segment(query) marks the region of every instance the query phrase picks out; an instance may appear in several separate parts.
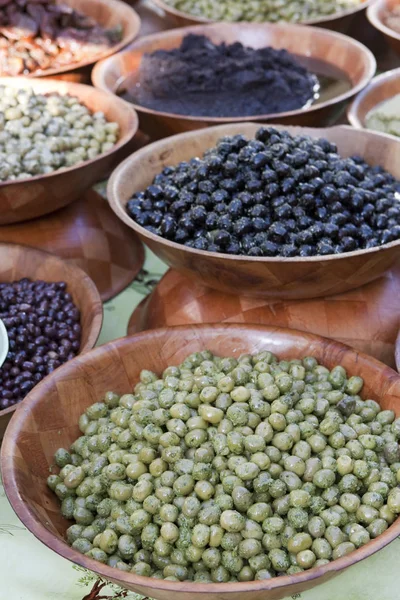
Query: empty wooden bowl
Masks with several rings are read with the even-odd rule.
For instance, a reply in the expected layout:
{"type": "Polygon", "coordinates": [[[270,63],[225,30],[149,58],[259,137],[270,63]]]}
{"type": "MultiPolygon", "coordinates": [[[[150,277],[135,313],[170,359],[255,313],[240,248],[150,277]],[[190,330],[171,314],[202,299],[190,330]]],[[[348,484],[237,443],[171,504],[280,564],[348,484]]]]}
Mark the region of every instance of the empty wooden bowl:
{"type": "MultiPolygon", "coordinates": [[[[284,327],[325,336],[349,345],[376,358],[394,368],[395,360],[396,337],[400,327],[399,297],[400,293],[400,261],[389,273],[362,287],[342,294],[307,300],[291,300],[250,298],[236,294],[229,295],[203,286],[170,269],[163,277],[150,295],[145,298],[132,314],[128,328],[128,335],[145,330],[169,326],[209,323],[245,323],[284,327]]],[[[400,337],[398,349],[400,353],[400,337]]]]}
{"type": "Polygon", "coordinates": [[[386,40],[396,53],[400,53],[400,33],[392,29],[386,25],[386,19],[392,10],[400,6],[400,0],[376,0],[367,8],[367,17],[372,26],[374,27],[384,35],[386,40]]]}
{"type": "Polygon", "coordinates": [[[119,0],[56,0],[56,2],[66,5],[96,20],[97,23],[106,29],[110,29],[120,25],[122,28],[122,38],[119,42],[103,52],[99,53],[96,57],[91,59],[37,72],[27,75],[30,77],[55,77],[80,83],[90,83],[90,76],[91,68],[95,62],[121,50],[135,39],[139,32],[141,24],[140,18],[133,8],[126,3],[119,0]]]}
{"type": "Polygon", "coordinates": [[[229,122],[261,121],[314,126],[325,125],[336,119],[347,100],[365,87],[375,73],[376,63],[372,53],[363,45],[350,38],[334,32],[295,24],[243,23],[219,23],[176,29],[151,35],[139,39],[127,50],[98,63],[93,69],[92,80],[95,86],[119,95],[126,100],[133,98],[127,95],[137,81],[141,62],[145,54],[161,49],[171,49],[179,47],[184,37],[189,33],[204,35],[215,43],[229,43],[240,42],[246,46],[257,48],[271,46],[277,49],[284,48],[295,55],[301,64],[319,76],[329,77],[332,82],[327,87],[323,84],[320,99],[306,108],[285,112],[256,115],[249,117],[204,117],[188,116],[154,110],[133,102],[135,108],[140,116],[140,128],[155,139],[181,132],[229,122]]]}
{"type": "Polygon", "coordinates": [[[95,158],[67,168],[60,169],[52,173],[19,180],[0,182],[0,225],[28,220],[54,211],[74,201],[115,167],[126,154],[125,147],[134,137],[138,128],[138,119],[135,110],[125,102],[112,95],[85,85],[49,79],[1,78],[1,84],[11,87],[32,89],[36,93],[57,93],[63,95],[69,94],[76,97],[91,110],[104,112],[107,120],[117,122],[120,127],[120,138],[112,149],[95,158]]]}
{"type": "Polygon", "coordinates": [[[0,226],[0,242],[15,243],[23,243],[32,247],[49,252],[79,267],[88,274],[95,284],[103,302],[111,299],[127,287],[136,277],[144,263],[144,247],[136,234],[116,217],[106,200],[93,190],[90,190],[75,202],[58,211],[30,221],[0,226]]]}
{"type": "MultiPolygon", "coordinates": [[[[67,288],[81,314],[80,322],[82,330],[80,354],[94,347],[100,332],[102,324],[103,312],[102,303],[95,285],[86,273],[79,268],[48,253],[25,246],[14,244],[0,243],[0,282],[12,282],[25,277],[34,280],[42,279],[47,282],[58,282],[63,281],[67,284],[67,288]]],[[[19,405],[17,404],[6,409],[0,410],[0,441],[2,438],[5,430],[11,417],[19,405]]]]}
{"type": "MultiPolygon", "coordinates": [[[[352,21],[357,14],[365,10],[374,0],[365,0],[353,8],[327,16],[302,22],[303,25],[312,25],[319,26],[341,32],[346,32],[350,26],[352,21]]],[[[189,13],[183,12],[175,9],[162,0],[153,0],[153,2],[161,8],[169,17],[174,19],[177,26],[183,26],[210,23],[211,21],[205,18],[197,17],[189,13]]]]}
{"type": "Polygon", "coordinates": [[[369,85],[359,93],[349,107],[347,113],[348,120],[354,127],[361,128],[366,128],[366,117],[369,112],[378,105],[387,100],[400,93],[400,67],[377,76],[373,78],[369,85]]]}
{"type": "MultiPolygon", "coordinates": [[[[143,190],[152,183],[154,176],[164,168],[203,154],[207,149],[214,147],[218,139],[226,135],[244,134],[250,138],[254,136],[260,124],[241,123],[220,126],[178,135],[159,141],[139,150],[119,165],[110,178],[108,185],[108,199],[113,210],[127,225],[133,228],[154,253],[171,267],[204,285],[228,293],[263,297],[301,299],[335,294],[350,290],[374,280],[390,268],[399,254],[400,240],[375,248],[325,256],[285,258],[253,258],[196,250],[167,240],[151,233],[139,225],[128,216],[125,206],[134,193],[143,190]]],[[[400,142],[368,131],[362,131],[343,126],[324,129],[318,129],[278,126],[294,134],[305,134],[315,137],[324,137],[337,144],[341,156],[362,155],[371,165],[378,164],[384,167],[395,176],[400,179],[400,142]]]]}
{"type": "Polygon", "coordinates": [[[140,576],[118,570],[95,561],[68,546],[65,540],[65,530],[71,524],[60,515],[60,501],[47,487],[46,482],[56,449],[69,446],[81,434],[77,425],[79,416],[88,406],[102,397],[106,391],[112,390],[119,394],[129,392],[139,380],[139,372],[144,368],[160,373],[168,366],[178,364],[190,353],[207,349],[221,356],[238,356],[243,353],[255,353],[269,349],[282,358],[301,358],[310,354],[328,368],[341,364],[350,374],[364,377],[363,397],[376,399],[383,409],[392,409],[400,416],[400,377],[393,370],[374,359],[332,340],[292,330],[261,326],[216,324],[212,326],[195,326],[160,329],[117,340],[73,360],[57,370],[31,391],[9,426],[3,443],[1,464],[4,487],[11,504],[21,521],[37,538],[60,555],[127,589],[157,600],[185,600],[194,597],[198,600],[277,600],[293,596],[328,580],[340,572],[384,547],[400,534],[400,518],[383,534],[349,555],[323,566],[297,574],[260,581],[212,584],[167,581],[140,576]]]}

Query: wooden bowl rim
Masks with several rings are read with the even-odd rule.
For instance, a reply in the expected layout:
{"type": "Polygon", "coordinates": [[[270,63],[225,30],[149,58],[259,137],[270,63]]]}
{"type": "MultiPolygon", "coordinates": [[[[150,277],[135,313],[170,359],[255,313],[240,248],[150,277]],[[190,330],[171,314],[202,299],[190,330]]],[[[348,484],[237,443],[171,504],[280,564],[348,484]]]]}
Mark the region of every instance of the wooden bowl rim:
{"type": "MultiPolygon", "coordinates": [[[[222,138],[225,130],[230,128],[232,124],[225,124],[199,130],[195,130],[175,135],[149,144],[130,155],[116,167],[112,173],[107,185],[107,199],[112,209],[118,217],[142,237],[172,250],[179,250],[188,254],[205,258],[222,259],[229,262],[258,263],[279,263],[286,264],[343,261],[353,257],[370,255],[400,246],[400,239],[376,247],[337,254],[321,255],[307,257],[252,257],[244,255],[235,255],[205,251],[192,248],[171,241],[150,232],[138,224],[127,214],[119,196],[119,178],[122,172],[128,169],[134,171],[135,167],[140,167],[141,158],[145,155],[153,153],[156,146],[173,145],[210,132],[221,131],[222,138]]],[[[328,132],[338,130],[344,130],[350,133],[355,131],[352,127],[345,125],[340,125],[327,128],[314,128],[320,131],[328,132]]],[[[388,137],[369,130],[364,131],[374,137],[388,137]]],[[[291,126],[271,124],[271,127],[287,130],[291,126]]],[[[261,127],[267,124],[254,122],[250,123],[244,122],[237,125],[245,125],[253,124],[261,127]]],[[[394,138],[399,144],[400,138],[394,138]]]]}
{"type": "MultiPolygon", "coordinates": [[[[374,0],[369,6],[366,11],[367,17],[371,25],[375,28],[380,31],[387,36],[396,40],[400,40],[400,33],[388,27],[383,21],[380,15],[380,11],[383,9],[386,9],[386,0],[374,0]]],[[[159,0],[153,0],[156,2],[159,0]]]]}
{"type": "MultiPolygon", "coordinates": [[[[141,20],[137,12],[128,4],[120,0],[89,0],[94,5],[112,6],[113,4],[118,7],[120,11],[125,13],[125,19],[131,23],[133,30],[129,35],[123,33],[121,41],[98,55],[92,59],[69,64],[65,66],[43,70],[26,75],[27,78],[39,78],[48,77],[77,70],[96,63],[96,62],[122,50],[136,38],[140,30],[141,24],[141,20]]],[[[63,0],[67,5],[69,0],[63,0]]],[[[96,18],[92,14],[92,18],[96,18]]]]}
{"type": "MultiPolygon", "coordinates": [[[[26,184],[43,181],[81,169],[93,165],[98,161],[112,155],[123,147],[127,145],[137,132],[139,127],[139,119],[134,107],[112,94],[104,90],[97,88],[93,88],[89,85],[61,80],[48,78],[43,79],[24,77],[0,77],[0,85],[32,89],[35,93],[40,92],[41,88],[54,87],[49,93],[58,93],[61,95],[71,95],[75,96],[84,104],[85,104],[80,98],[80,93],[84,88],[91,89],[93,95],[99,96],[103,95],[109,102],[124,110],[129,107],[131,113],[128,125],[129,125],[128,131],[120,138],[110,150],[99,155],[93,159],[83,161],[69,167],[64,167],[44,175],[43,174],[21,179],[0,181],[0,189],[6,187],[16,185],[26,184]]],[[[118,123],[120,126],[121,122],[119,119],[118,123]]]]}
{"type": "MultiPolygon", "coordinates": [[[[329,23],[338,19],[355,14],[363,10],[373,3],[376,0],[364,0],[361,4],[353,8],[330,15],[326,17],[313,19],[302,21],[297,24],[304,25],[315,25],[323,23],[329,23]]],[[[195,21],[204,24],[216,22],[203,17],[194,16],[189,13],[183,12],[171,7],[162,0],[154,0],[152,1],[168,14],[169,13],[179,18],[195,21]]]]}
{"type": "MultiPolygon", "coordinates": [[[[70,271],[76,273],[79,277],[81,284],[86,290],[86,294],[90,300],[94,315],[93,321],[89,333],[87,341],[80,350],[78,356],[91,350],[95,345],[99,337],[103,322],[103,305],[97,288],[93,281],[87,273],[73,263],[63,259],[49,252],[32,247],[24,244],[20,244],[4,242],[0,242],[0,253],[2,249],[20,249],[26,253],[37,255],[45,260],[51,257],[54,263],[61,265],[67,266],[70,271]]],[[[0,419],[5,416],[15,411],[25,401],[25,397],[22,401],[7,408],[0,411],[0,419]]]]}
{"type": "MultiPolygon", "coordinates": [[[[349,47],[353,47],[364,59],[366,72],[361,78],[359,82],[346,91],[328,100],[299,109],[276,113],[259,114],[245,117],[220,117],[188,115],[184,115],[157,110],[132,102],[126,102],[133,106],[137,112],[141,112],[151,115],[177,119],[187,122],[214,123],[224,123],[228,121],[233,123],[250,122],[256,119],[266,119],[287,118],[304,114],[308,114],[345,101],[349,99],[364,89],[376,72],[376,60],[372,52],[364,45],[349,36],[330,30],[292,23],[257,23],[237,22],[233,23],[208,21],[205,25],[196,25],[172,29],[141,37],[123,51],[122,55],[134,53],[139,51],[144,54],[145,50],[140,50],[140,46],[145,46],[155,40],[161,40],[170,38],[180,34],[195,33],[200,30],[205,36],[208,31],[218,30],[223,33],[239,29],[248,30],[256,29],[265,30],[292,30],[294,37],[308,33],[315,38],[322,37],[340,40],[349,47]]],[[[105,72],[108,66],[119,60],[118,56],[114,55],[96,63],[91,75],[92,82],[94,86],[108,91],[116,96],[114,91],[107,88],[99,82],[100,73],[105,72]]],[[[313,53],[312,58],[316,58],[313,53]]]]}
{"type": "MultiPolygon", "coordinates": [[[[354,99],[347,109],[347,117],[351,125],[356,128],[370,131],[374,131],[367,128],[359,115],[359,108],[361,104],[369,94],[382,86],[385,82],[398,79],[400,84],[400,67],[398,67],[375,76],[370,82],[354,99]]],[[[399,140],[399,137],[382,132],[378,132],[382,135],[391,139],[399,140]]],[[[375,107],[389,99],[390,97],[382,99],[375,107]]]]}
{"type": "MultiPolygon", "coordinates": [[[[29,393],[24,407],[18,408],[6,431],[1,450],[1,461],[4,489],[12,507],[23,524],[45,545],[65,558],[105,577],[118,582],[171,592],[209,593],[213,594],[264,590],[269,591],[316,579],[329,573],[333,573],[355,564],[377,552],[400,535],[400,517],[395,521],[384,533],[348,555],[324,565],[297,574],[283,576],[261,581],[205,584],[194,582],[175,582],[155,579],[121,571],[117,574],[115,569],[79,553],[46,529],[27,505],[19,492],[15,477],[15,472],[10,465],[16,449],[15,441],[31,406],[40,403],[41,395],[51,388],[53,376],[51,373],[29,393]]],[[[305,338],[311,342],[328,342],[331,349],[341,353],[353,353],[355,362],[367,362],[377,367],[393,384],[400,383],[400,376],[392,369],[378,360],[337,341],[313,334],[279,327],[256,325],[224,323],[168,327],[146,331],[112,341],[68,362],[56,370],[59,375],[62,371],[67,377],[74,375],[75,364],[91,364],[92,360],[113,352],[118,348],[132,346],[138,341],[159,336],[163,337],[170,331],[180,331],[183,340],[188,330],[208,331],[215,335],[223,334],[231,336],[254,332],[273,335],[277,333],[295,338],[305,338]]]]}

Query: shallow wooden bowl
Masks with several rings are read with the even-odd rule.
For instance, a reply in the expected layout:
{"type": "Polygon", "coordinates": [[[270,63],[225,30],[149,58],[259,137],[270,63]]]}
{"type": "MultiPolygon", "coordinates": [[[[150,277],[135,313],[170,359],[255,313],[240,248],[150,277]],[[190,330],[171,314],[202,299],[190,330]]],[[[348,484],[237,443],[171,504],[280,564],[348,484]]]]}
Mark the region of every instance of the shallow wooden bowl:
{"type": "Polygon", "coordinates": [[[284,48],[296,55],[300,63],[317,74],[350,81],[350,89],[345,89],[338,84],[337,91],[333,96],[307,108],[285,112],[265,114],[248,117],[199,117],[182,115],[155,110],[133,103],[140,116],[140,127],[155,140],[173,134],[223,123],[259,121],[312,126],[325,125],[335,120],[343,107],[345,102],[366,86],[375,73],[376,62],[372,53],[363,45],[350,38],[337,33],[312,27],[292,24],[248,23],[218,23],[170,30],[140,38],[128,50],[97,63],[92,72],[92,81],[95,86],[113,93],[121,93],[136,81],[143,55],[161,49],[171,49],[179,47],[184,37],[189,33],[204,35],[216,43],[233,43],[238,41],[247,46],[258,48],[269,46],[279,49],[284,48]]]}
{"type": "Polygon", "coordinates": [[[60,210],[34,220],[0,226],[0,242],[21,243],[49,252],[79,267],[88,274],[95,284],[103,302],[111,299],[127,287],[136,277],[144,263],[144,247],[136,234],[116,217],[106,200],[93,190],[89,190],[79,200],[60,210]]]}
{"type": "Polygon", "coordinates": [[[169,270],[160,281],[151,294],[145,298],[132,314],[128,327],[128,336],[140,331],[169,326],[209,323],[245,323],[284,327],[325,336],[349,345],[376,358],[394,368],[395,360],[396,337],[400,327],[399,297],[400,293],[400,261],[389,273],[365,286],[342,294],[307,300],[290,300],[250,298],[239,295],[229,295],[203,286],[190,280],[174,270],[169,270]]]}
{"type": "MultiPolygon", "coordinates": [[[[340,293],[358,287],[376,279],[392,266],[400,250],[400,240],[376,248],[320,257],[300,258],[253,258],[201,251],[184,246],[150,233],[130,218],[126,212],[125,205],[135,192],[145,189],[163,168],[200,155],[215,145],[218,139],[226,135],[244,134],[250,138],[254,136],[260,124],[241,123],[220,126],[178,135],[146,146],[121,163],[113,173],[108,184],[108,199],[113,210],[127,225],[134,229],[155,254],[174,269],[204,285],[227,293],[251,296],[298,299],[318,297],[340,293]]],[[[362,131],[343,126],[324,129],[317,129],[279,126],[295,134],[306,134],[315,137],[325,137],[336,143],[342,156],[361,155],[371,164],[380,164],[400,179],[400,142],[368,131],[362,131]]]]}
{"type": "Polygon", "coordinates": [[[107,120],[118,122],[120,129],[120,138],[113,148],[95,158],[71,167],[61,169],[48,175],[41,175],[16,181],[0,182],[0,225],[28,220],[54,211],[74,201],[115,167],[126,154],[124,148],[132,140],[138,130],[138,119],[135,110],[125,102],[112,95],[85,85],[56,80],[19,78],[1,78],[1,84],[16,88],[30,88],[36,93],[52,93],[67,94],[75,96],[92,111],[104,111],[107,120]]]}
{"type": "Polygon", "coordinates": [[[400,53],[400,32],[397,32],[389,27],[385,23],[385,19],[388,13],[396,7],[400,5],[400,0],[376,0],[367,8],[367,17],[372,26],[382,33],[388,43],[396,53],[400,53]]]}
{"type": "MultiPolygon", "coordinates": [[[[358,94],[354,100],[348,108],[347,115],[348,119],[352,126],[359,128],[366,128],[366,116],[374,107],[400,93],[400,67],[374,77],[368,86],[358,94]]],[[[392,137],[397,138],[388,134],[382,134],[392,137]]]]}
{"type": "Polygon", "coordinates": [[[385,533],[349,555],[326,565],[298,574],[260,581],[237,583],[206,584],[164,581],[123,572],[95,561],[70,548],[64,539],[66,529],[71,523],[61,517],[59,500],[47,487],[46,483],[55,450],[59,447],[68,447],[80,434],[77,424],[79,415],[91,404],[99,399],[110,389],[120,394],[130,391],[138,381],[141,369],[146,368],[160,373],[169,365],[179,364],[189,353],[207,349],[218,355],[229,356],[271,350],[281,358],[300,358],[311,354],[329,368],[341,364],[350,373],[364,378],[363,397],[376,399],[384,409],[391,409],[400,415],[400,377],[393,370],[374,359],[332,340],[292,330],[259,326],[218,324],[211,326],[195,326],[160,329],[117,340],[73,360],[57,370],[32,390],[12,421],[6,433],[2,448],[2,475],[6,493],[17,515],[30,531],[45,544],[60,555],[122,586],[145,596],[159,600],[186,600],[194,596],[197,600],[276,600],[293,596],[326,581],[344,569],[369,556],[385,546],[400,534],[400,518],[385,533]]]}
{"type": "MultiPolygon", "coordinates": [[[[25,246],[14,244],[0,243],[0,282],[9,282],[18,280],[25,277],[35,280],[41,279],[48,282],[56,282],[63,281],[67,283],[67,288],[81,314],[80,324],[82,328],[82,332],[80,354],[94,348],[101,329],[103,316],[102,304],[97,290],[93,282],[86,273],[79,268],[48,253],[25,246]]],[[[0,411],[0,441],[3,436],[8,423],[19,404],[0,411]]]]}
{"type": "Polygon", "coordinates": [[[74,63],[64,66],[33,73],[27,76],[32,78],[41,77],[54,77],[80,83],[90,83],[90,78],[91,68],[95,62],[120,51],[134,40],[139,32],[141,24],[140,18],[133,8],[126,3],[119,0],[56,0],[56,3],[67,5],[76,10],[88,16],[93,18],[102,26],[107,29],[113,28],[118,25],[122,25],[122,37],[121,41],[100,54],[94,59],[74,63]]]}
{"type": "MultiPolygon", "coordinates": [[[[309,20],[302,22],[303,25],[312,25],[326,28],[341,32],[346,32],[350,26],[353,20],[358,14],[366,9],[374,0],[364,0],[359,6],[339,13],[322,18],[309,20]]],[[[169,17],[174,19],[177,26],[183,26],[209,23],[213,21],[200,17],[196,17],[188,13],[177,10],[167,4],[162,0],[153,0],[153,2],[161,8],[169,17]]]]}

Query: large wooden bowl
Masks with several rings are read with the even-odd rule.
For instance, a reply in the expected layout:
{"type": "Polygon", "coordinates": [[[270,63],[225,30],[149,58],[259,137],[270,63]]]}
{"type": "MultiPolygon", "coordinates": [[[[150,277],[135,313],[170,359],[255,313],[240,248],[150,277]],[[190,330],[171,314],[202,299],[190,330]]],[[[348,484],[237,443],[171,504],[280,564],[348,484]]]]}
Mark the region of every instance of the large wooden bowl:
{"type": "Polygon", "coordinates": [[[256,120],[264,122],[314,126],[325,125],[336,120],[346,101],[365,87],[375,73],[376,63],[373,54],[364,46],[349,37],[326,30],[294,24],[246,23],[218,23],[170,30],[140,38],[129,49],[96,64],[92,73],[92,81],[95,86],[113,93],[122,93],[127,85],[133,85],[137,77],[143,55],[161,49],[171,49],[179,47],[184,37],[190,33],[206,36],[215,43],[226,43],[231,44],[238,41],[247,46],[255,48],[271,46],[277,49],[284,48],[296,55],[300,63],[316,74],[347,79],[350,83],[350,90],[338,84],[337,92],[327,99],[313,104],[307,108],[278,113],[261,114],[249,117],[202,117],[188,116],[154,110],[135,103],[133,105],[140,116],[140,128],[155,139],[181,132],[229,122],[248,122],[256,120]]]}
{"type": "Polygon", "coordinates": [[[110,29],[118,25],[122,25],[122,36],[121,41],[101,53],[95,58],[70,64],[63,67],[58,67],[37,72],[28,75],[28,77],[54,77],[80,83],[90,83],[90,78],[91,68],[95,62],[120,51],[134,40],[139,32],[141,24],[140,18],[133,8],[126,3],[120,0],[56,0],[57,3],[66,5],[86,15],[95,19],[100,25],[106,29],[110,29]]]}
{"type": "Polygon", "coordinates": [[[108,121],[118,122],[120,129],[120,138],[112,149],[91,160],[44,175],[19,180],[0,182],[0,225],[28,220],[54,211],[74,201],[108,173],[126,156],[125,147],[134,137],[138,128],[138,119],[133,107],[116,97],[103,91],[85,85],[56,80],[19,78],[1,78],[1,84],[16,88],[30,88],[36,93],[58,93],[62,95],[69,94],[75,96],[92,111],[103,111],[108,121]]]}
{"type": "MultiPolygon", "coordinates": [[[[79,268],[48,253],[25,246],[14,244],[0,243],[0,282],[11,282],[26,277],[34,280],[41,279],[48,282],[56,282],[63,281],[67,283],[67,288],[81,314],[80,322],[82,331],[80,354],[94,348],[101,329],[103,316],[103,310],[101,300],[97,290],[93,282],[86,273],[79,268]]],[[[2,438],[5,430],[14,412],[19,405],[18,404],[0,411],[0,441],[2,438]]]]}
{"type": "MultiPolygon", "coordinates": [[[[175,165],[181,161],[202,155],[206,149],[213,147],[221,136],[242,133],[252,138],[260,124],[243,123],[220,126],[178,135],[146,146],[125,160],[113,173],[108,184],[108,198],[112,208],[119,218],[136,231],[146,245],[168,265],[204,285],[227,293],[251,296],[300,299],[335,294],[353,289],[374,280],[390,268],[399,254],[400,240],[376,248],[320,257],[300,258],[253,258],[201,251],[172,242],[151,233],[139,225],[128,216],[125,207],[133,193],[145,189],[166,165],[175,165]]],[[[380,164],[400,179],[400,142],[368,131],[360,131],[344,126],[325,129],[317,129],[293,127],[278,127],[294,134],[306,134],[315,137],[325,137],[336,143],[342,156],[361,155],[371,164],[380,164]]]]}
{"type": "MultiPolygon", "coordinates": [[[[346,32],[350,26],[353,20],[358,14],[366,9],[374,0],[364,0],[360,5],[348,10],[321,18],[309,20],[302,22],[303,25],[311,25],[318,26],[342,32],[346,32]]],[[[177,26],[183,26],[210,23],[211,21],[205,18],[197,17],[188,13],[177,10],[170,6],[162,0],[153,0],[169,17],[174,19],[177,26]]]]}
{"type": "Polygon", "coordinates": [[[397,32],[389,27],[385,23],[385,19],[388,13],[395,7],[400,5],[400,0],[376,0],[367,8],[367,17],[372,26],[374,27],[383,34],[386,40],[396,53],[400,54],[400,32],[397,32]]]}
{"type": "MultiPolygon", "coordinates": [[[[133,312],[128,325],[128,335],[146,330],[169,326],[211,323],[245,323],[284,327],[322,335],[349,345],[360,351],[372,356],[394,368],[395,360],[396,339],[400,326],[399,298],[400,294],[400,260],[390,272],[371,283],[354,290],[341,294],[307,300],[292,300],[249,298],[238,294],[230,295],[205,287],[188,279],[174,270],[169,270],[163,277],[154,289],[133,312]]],[[[398,350],[400,354],[400,337],[398,350]]]]}
{"type": "Polygon", "coordinates": [[[400,518],[385,533],[349,555],[326,565],[298,574],[261,581],[237,583],[206,584],[158,580],[120,571],[95,561],[70,548],[65,541],[65,530],[71,523],[61,517],[59,500],[47,487],[46,483],[55,450],[59,447],[68,447],[80,434],[77,424],[79,415],[91,404],[99,399],[110,389],[120,394],[130,391],[139,380],[140,369],[146,368],[160,373],[169,365],[179,364],[189,353],[207,349],[219,355],[227,356],[271,350],[281,358],[300,358],[311,354],[329,368],[341,364],[350,374],[364,377],[363,397],[376,399],[383,409],[392,409],[400,416],[400,377],[393,370],[374,359],[332,340],[287,329],[245,325],[215,325],[160,329],[117,340],[73,360],[57,370],[31,391],[10,424],[2,446],[2,475],[6,493],[17,515],[30,531],[45,544],[60,555],[122,586],[145,596],[159,600],[185,600],[192,598],[199,600],[276,600],[293,596],[328,580],[340,572],[384,547],[400,534],[400,518]]]}
{"type": "MultiPolygon", "coordinates": [[[[377,76],[373,78],[369,85],[360,92],[349,107],[347,113],[348,119],[352,126],[359,128],[366,128],[366,118],[368,113],[379,104],[387,100],[400,93],[400,67],[377,76]]],[[[389,134],[383,134],[392,137],[396,137],[389,134]]]]}

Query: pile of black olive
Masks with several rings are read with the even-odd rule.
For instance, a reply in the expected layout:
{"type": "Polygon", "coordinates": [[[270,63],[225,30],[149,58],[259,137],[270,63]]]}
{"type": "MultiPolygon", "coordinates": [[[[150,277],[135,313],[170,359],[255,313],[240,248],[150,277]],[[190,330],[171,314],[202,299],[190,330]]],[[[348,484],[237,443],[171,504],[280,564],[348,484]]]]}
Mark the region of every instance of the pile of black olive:
{"type": "Polygon", "coordinates": [[[0,283],[0,316],[6,328],[9,340],[9,351],[6,360],[0,369],[0,409],[4,409],[22,400],[31,389],[46,376],[62,364],[76,356],[79,351],[81,337],[80,314],[69,293],[65,282],[49,283],[42,281],[31,281],[25,278],[15,282],[0,283]]]}
{"type": "Polygon", "coordinates": [[[166,167],[146,190],[135,194],[127,204],[127,212],[137,223],[152,233],[185,246],[205,251],[259,257],[281,256],[286,257],[336,254],[379,246],[400,238],[400,182],[379,166],[370,167],[361,157],[342,158],[338,153],[336,145],[325,139],[315,139],[305,136],[292,136],[288,132],[262,126],[251,141],[241,135],[221,138],[216,147],[207,151],[202,158],[194,158],[175,167],[166,167]]]}

